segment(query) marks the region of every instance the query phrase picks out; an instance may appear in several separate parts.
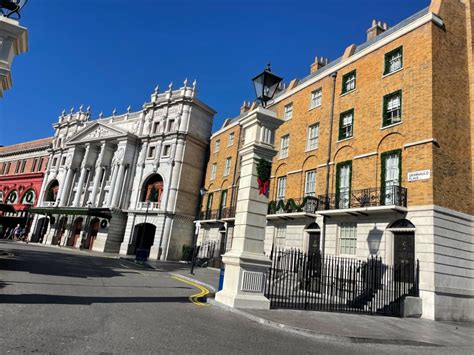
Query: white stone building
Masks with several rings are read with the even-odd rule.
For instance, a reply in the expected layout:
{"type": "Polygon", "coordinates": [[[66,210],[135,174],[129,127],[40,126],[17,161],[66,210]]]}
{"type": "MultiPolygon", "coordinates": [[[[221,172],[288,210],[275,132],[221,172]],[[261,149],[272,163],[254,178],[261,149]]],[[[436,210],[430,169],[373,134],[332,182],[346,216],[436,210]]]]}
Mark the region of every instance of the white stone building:
{"type": "Polygon", "coordinates": [[[195,217],[213,119],[215,111],[196,97],[196,83],[189,87],[186,80],[184,86],[174,91],[171,84],[166,92],[159,93],[158,87],[151,96],[151,101],[144,104],[142,110],[118,115],[114,111],[112,116],[105,118],[100,114],[98,120],[91,120],[90,109],[62,114],[54,125],[55,133],[48,166],[40,195],[32,232],[42,236],[37,238],[48,244],[60,244],[98,251],[135,255],[137,248],[147,249],[151,259],[180,259],[183,245],[190,245],[194,231],[193,221],[195,217]]]}

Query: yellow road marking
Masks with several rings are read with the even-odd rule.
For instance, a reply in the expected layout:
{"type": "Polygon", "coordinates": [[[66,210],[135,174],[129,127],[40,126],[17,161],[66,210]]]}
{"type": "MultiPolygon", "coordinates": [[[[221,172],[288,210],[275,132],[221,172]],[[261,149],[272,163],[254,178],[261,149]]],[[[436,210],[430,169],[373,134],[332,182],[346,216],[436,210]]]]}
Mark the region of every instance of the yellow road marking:
{"type": "Polygon", "coordinates": [[[180,281],[188,284],[200,290],[200,292],[196,294],[189,296],[189,300],[196,305],[201,306],[210,306],[209,304],[203,303],[199,301],[199,297],[200,298],[210,293],[210,291],[206,288],[198,284],[176,276],[170,276],[173,278],[180,281]]]}

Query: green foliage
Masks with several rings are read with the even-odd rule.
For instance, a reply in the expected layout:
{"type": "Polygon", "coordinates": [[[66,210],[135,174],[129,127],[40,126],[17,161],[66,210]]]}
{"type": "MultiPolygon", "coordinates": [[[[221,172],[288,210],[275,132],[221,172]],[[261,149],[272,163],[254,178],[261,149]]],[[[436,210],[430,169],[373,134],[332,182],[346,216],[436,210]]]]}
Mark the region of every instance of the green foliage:
{"type": "Polygon", "coordinates": [[[257,174],[261,181],[264,182],[269,180],[271,176],[271,162],[268,161],[262,158],[260,158],[257,163],[257,174]]]}
{"type": "Polygon", "coordinates": [[[186,261],[191,261],[192,259],[192,252],[193,248],[192,247],[187,245],[183,245],[182,250],[182,255],[181,260],[186,261]]]}

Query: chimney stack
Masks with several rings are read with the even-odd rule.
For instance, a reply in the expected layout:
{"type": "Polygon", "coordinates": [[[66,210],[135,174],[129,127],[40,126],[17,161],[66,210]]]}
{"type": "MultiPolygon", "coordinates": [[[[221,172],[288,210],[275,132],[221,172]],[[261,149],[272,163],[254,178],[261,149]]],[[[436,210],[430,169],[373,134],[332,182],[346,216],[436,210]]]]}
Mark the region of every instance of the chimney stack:
{"type": "Polygon", "coordinates": [[[384,32],[388,29],[388,27],[386,23],[383,23],[374,19],[372,22],[372,26],[367,31],[367,40],[370,40],[374,38],[378,35],[384,32]]]}
{"type": "Polygon", "coordinates": [[[329,61],[328,58],[324,58],[322,57],[318,58],[318,56],[316,56],[314,62],[313,64],[312,62],[310,69],[310,73],[314,73],[315,72],[324,66],[328,64],[329,61]]]}
{"type": "Polygon", "coordinates": [[[245,100],[240,108],[240,114],[242,114],[248,111],[249,111],[250,107],[250,103],[247,103],[245,100]]]}

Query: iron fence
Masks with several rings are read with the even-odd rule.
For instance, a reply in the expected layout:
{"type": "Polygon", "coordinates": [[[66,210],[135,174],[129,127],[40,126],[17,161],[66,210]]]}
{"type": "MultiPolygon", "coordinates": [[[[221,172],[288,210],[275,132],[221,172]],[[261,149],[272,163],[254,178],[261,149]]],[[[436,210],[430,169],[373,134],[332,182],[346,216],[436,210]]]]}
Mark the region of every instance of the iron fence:
{"type": "Polygon", "coordinates": [[[419,296],[419,261],[391,266],[383,263],[380,257],[371,257],[364,261],[327,256],[323,258],[319,253],[307,254],[297,250],[273,250],[271,254],[272,265],[268,274],[265,292],[272,308],[281,308],[374,314],[398,316],[402,299],[407,296],[419,296]]]}

